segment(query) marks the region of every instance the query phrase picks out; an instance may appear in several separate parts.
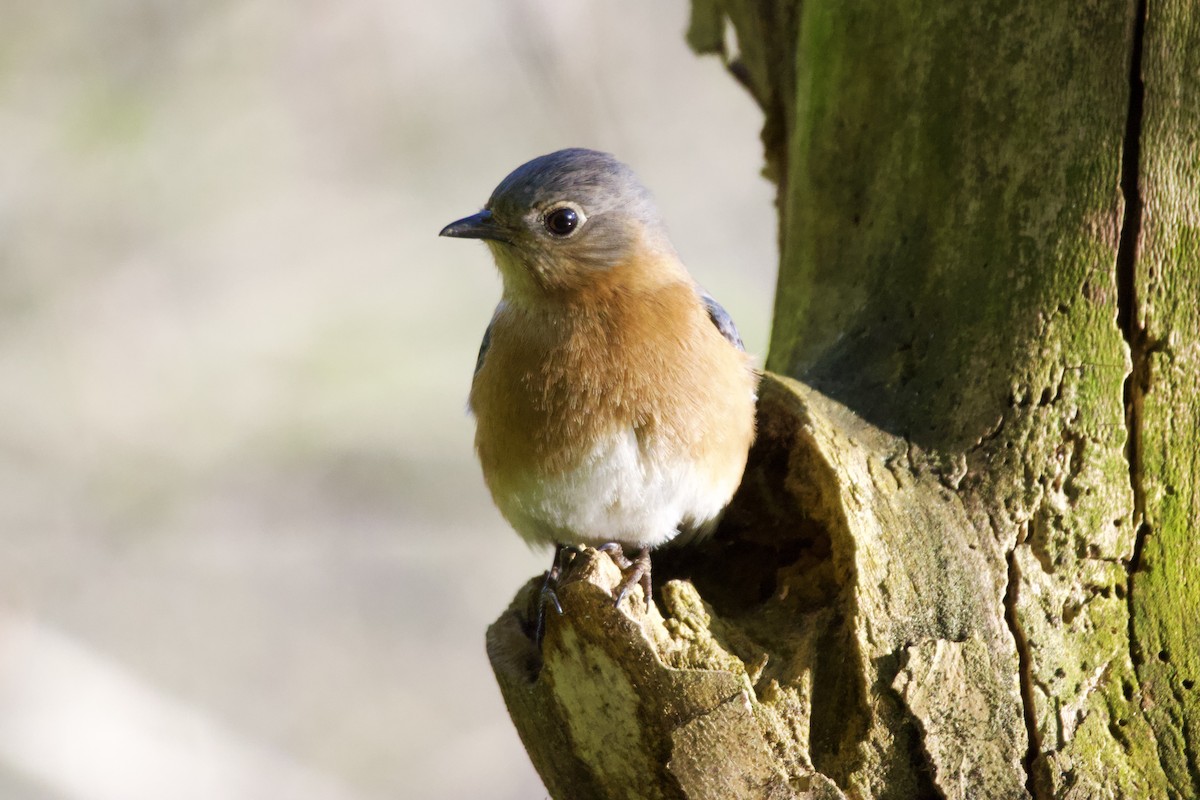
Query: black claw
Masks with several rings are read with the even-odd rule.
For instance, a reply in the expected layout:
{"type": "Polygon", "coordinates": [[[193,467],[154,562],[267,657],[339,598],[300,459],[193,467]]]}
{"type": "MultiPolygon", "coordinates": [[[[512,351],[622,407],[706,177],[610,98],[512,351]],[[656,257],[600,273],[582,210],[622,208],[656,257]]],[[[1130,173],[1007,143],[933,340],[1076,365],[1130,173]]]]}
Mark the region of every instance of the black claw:
{"type": "Polygon", "coordinates": [[[563,612],[561,605],[554,590],[544,587],[539,595],[537,617],[535,628],[534,637],[535,644],[540,650],[545,633],[546,611],[547,603],[551,604],[560,617],[563,612]]]}
{"type": "Polygon", "coordinates": [[[540,650],[545,632],[546,608],[550,604],[561,617],[563,609],[555,591],[561,576],[565,571],[569,563],[566,556],[573,557],[581,552],[580,548],[572,545],[557,545],[551,567],[547,572],[546,577],[540,590],[537,605],[536,621],[534,635],[535,644],[540,650]]]}

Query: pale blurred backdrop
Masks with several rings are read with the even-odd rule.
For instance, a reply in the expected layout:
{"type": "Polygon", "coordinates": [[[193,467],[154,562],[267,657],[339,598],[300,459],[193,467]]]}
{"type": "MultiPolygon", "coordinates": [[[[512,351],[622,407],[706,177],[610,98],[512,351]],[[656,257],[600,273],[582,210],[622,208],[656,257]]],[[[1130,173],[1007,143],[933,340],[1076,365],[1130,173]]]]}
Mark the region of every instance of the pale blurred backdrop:
{"type": "Polygon", "coordinates": [[[0,0],[0,742],[0,798],[19,800],[227,798],[539,798],[545,795],[506,716],[484,654],[484,630],[525,580],[546,567],[548,554],[529,552],[492,509],[474,461],[465,399],[480,337],[499,294],[499,281],[482,244],[437,239],[441,225],[479,209],[498,180],[525,159],[571,144],[610,149],[632,164],[654,191],[691,271],[732,311],[752,352],[765,353],[776,254],[772,189],[760,176],[759,111],[716,59],[695,57],[685,46],[686,2],[519,0],[319,0],[31,2],[0,0]]]}

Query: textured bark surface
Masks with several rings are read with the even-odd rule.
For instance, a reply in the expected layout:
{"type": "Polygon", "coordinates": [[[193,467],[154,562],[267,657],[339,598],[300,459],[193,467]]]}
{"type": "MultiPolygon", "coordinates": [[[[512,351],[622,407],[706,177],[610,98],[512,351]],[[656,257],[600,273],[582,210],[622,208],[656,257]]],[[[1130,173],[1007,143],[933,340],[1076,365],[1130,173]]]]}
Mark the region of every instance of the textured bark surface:
{"type": "Polygon", "coordinates": [[[489,632],[489,651],[510,712],[554,797],[1100,797],[1200,797],[1200,714],[1193,685],[1200,668],[1200,548],[1195,533],[1200,497],[1200,117],[1200,19],[1189,4],[996,2],[860,7],[823,0],[695,0],[689,40],[697,51],[720,53],[763,107],[767,171],[779,184],[781,266],[768,368],[789,378],[767,377],[760,396],[760,434],[742,487],[715,541],[654,556],[662,610],[610,605],[615,572],[606,556],[584,553],[561,594],[566,615],[551,620],[541,660],[526,635],[530,586],[489,632]]]}
{"type": "Polygon", "coordinates": [[[1131,633],[1141,706],[1152,726],[1172,796],[1200,797],[1200,700],[1194,687],[1200,674],[1200,549],[1196,528],[1200,519],[1200,14],[1193,4],[1174,1],[1155,4],[1146,18],[1141,71],[1146,88],[1141,114],[1138,189],[1141,204],[1141,242],[1128,271],[1128,336],[1135,366],[1128,389],[1131,423],[1136,434],[1131,474],[1140,525],[1129,588],[1131,633]]]}

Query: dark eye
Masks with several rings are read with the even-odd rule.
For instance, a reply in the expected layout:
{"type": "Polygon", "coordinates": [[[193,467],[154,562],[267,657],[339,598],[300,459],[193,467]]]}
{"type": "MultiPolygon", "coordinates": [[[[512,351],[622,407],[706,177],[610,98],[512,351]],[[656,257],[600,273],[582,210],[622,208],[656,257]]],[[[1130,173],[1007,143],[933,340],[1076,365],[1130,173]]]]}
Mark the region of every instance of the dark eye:
{"type": "Polygon", "coordinates": [[[576,211],[568,207],[556,209],[544,218],[544,226],[553,236],[565,237],[575,230],[579,222],[579,217],[576,211]]]}

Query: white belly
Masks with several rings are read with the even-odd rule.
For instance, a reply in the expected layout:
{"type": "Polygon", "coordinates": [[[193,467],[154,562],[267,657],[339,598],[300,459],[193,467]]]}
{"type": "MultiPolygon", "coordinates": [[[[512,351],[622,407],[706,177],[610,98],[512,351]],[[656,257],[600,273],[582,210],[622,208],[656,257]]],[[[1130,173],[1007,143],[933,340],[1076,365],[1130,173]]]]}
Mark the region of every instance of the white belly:
{"type": "Polygon", "coordinates": [[[505,518],[529,544],[571,543],[597,545],[613,541],[636,547],[656,547],[675,537],[680,531],[706,534],[719,517],[740,481],[740,465],[733,465],[719,477],[689,460],[640,443],[634,430],[629,429],[602,442],[576,467],[560,475],[547,478],[527,477],[505,487],[493,487],[494,498],[505,518]]]}

